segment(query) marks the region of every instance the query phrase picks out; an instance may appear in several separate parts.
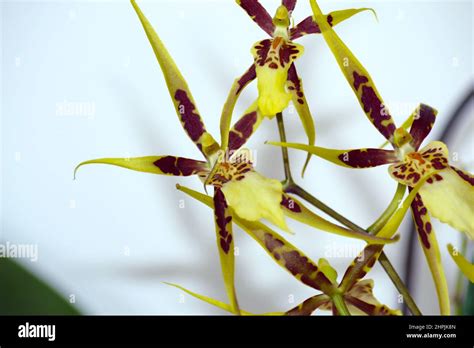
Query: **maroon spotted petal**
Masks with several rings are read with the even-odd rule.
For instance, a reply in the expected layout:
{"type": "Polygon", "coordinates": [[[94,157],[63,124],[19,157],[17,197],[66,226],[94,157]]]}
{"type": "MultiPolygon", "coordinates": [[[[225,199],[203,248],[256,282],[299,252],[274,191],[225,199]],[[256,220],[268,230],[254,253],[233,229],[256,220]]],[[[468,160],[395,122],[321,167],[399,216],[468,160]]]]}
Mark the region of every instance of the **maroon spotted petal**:
{"type": "Polygon", "coordinates": [[[421,144],[426,137],[430,132],[432,128],[436,118],[437,110],[429,106],[424,104],[420,104],[416,115],[413,123],[410,130],[410,134],[412,135],[413,139],[411,144],[417,151],[421,144]]]}
{"type": "Polygon", "coordinates": [[[295,27],[290,29],[290,36],[291,40],[294,40],[308,34],[320,33],[321,32],[319,26],[313,21],[313,17],[309,16],[295,26],[295,27]]]}
{"type": "Polygon", "coordinates": [[[275,28],[270,15],[262,5],[256,0],[238,0],[237,2],[247,13],[257,25],[258,25],[266,32],[272,37],[275,28]]]}
{"type": "Polygon", "coordinates": [[[177,176],[188,176],[201,173],[207,171],[207,163],[205,162],[181,157],[169,156],[164,156],[152,163],[157,167],[165,174],[177,176]]]}
{"type": "Polygon", "coordinates": [[[296,5],[297,0],[282,0],[282,5],[283,5],[287,8],[289,12],[293,11],[296,5]]]}

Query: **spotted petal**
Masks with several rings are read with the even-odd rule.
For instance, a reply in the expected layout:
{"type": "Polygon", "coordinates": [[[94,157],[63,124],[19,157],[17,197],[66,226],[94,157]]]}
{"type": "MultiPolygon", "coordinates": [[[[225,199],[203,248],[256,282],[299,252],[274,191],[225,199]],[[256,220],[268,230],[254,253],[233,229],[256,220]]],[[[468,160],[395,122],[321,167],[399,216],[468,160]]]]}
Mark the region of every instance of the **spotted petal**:
{"type": "Polygon", "coordinates": [[[473,216],[474,208],[474,179],[471,174],[460,170],[454,167],[449,167],[444,170],[440,171],[438,175],[439,180],[434,180],[429,182],[420,189],[420,194],[430,214],[445,223],[447,223],[456,229],[467,234],[470,239],[474,239],[474,220],[473,216]]]}
{"type": "Polygon", "coordinates": [[[292,12],[294,10],[297,0],[282,0],[282,5],[286,7],[288,11],[288,12],[292,12]]]}
{"type": "Polygon", "coordinates": [[[144,156],[146,157],[123,158],[104,158],[85,161],[79,164],[75,169],[74,175],[75,177],[77,171],[81,166],[89,164],[104,164],[117,166],[137,171],[155,174],[178,176],[186,176],[203,174],[208,170],[206,162],[181,157],[169,156],[144,156]]]}
{"type": "Polygon", "coordinates": [[[268,144],[302,150],[327,160],[341,166],[351,168],[369,168],[392,163],[399,162],[393,150],[387,150],[371,148],[342,150],[330,149],[302,144],[292,143],[268,142],[268,144]]]}
{"type": "MultiPolygon", "coordinates": [[[[422,149],[416,152],[408,153],[403,161],[397,164],[394,164],[389,167],[389,172],[393,179],[402,184],[407,186],[412,187],[424,176],[433,173],[434,171],[448,168],[448,150],[445,144],[439,141],[435,141],[430,143],[422,149]]],[[[428,180],[428,183],[443,180],[439,174],[428,180]]]]}
{"type": "Polygon", "coordinates": [[[464,275],[468,278],[471,283],[474,283],[474,265],[472,264],[461,254],[450,244],[448,246],[448,250],[453,259],[460,269],[464,275]]]}
{"type": "Polygon", "coordinates": [[[374,84],[372,79],[367,71],[327,22],[315,0],[310,0],[313,11],[315,20],[318,24],[322,32],[324,38],[336,59],[340,68],[357,97],[362,108],[371,122],[387,140],[392,141],[392,137],[395,130],[395,124],[374,84]]]}
{"type": "Polygon", "coordinates": [[[258,96],[258,105],[260,112],[265,116],[272,118],[278,113],[283,111],[288,105],[293,96],[286,90],[286,86],[289,68],[296,59],[303,54],[304,49],[303,46],[287,41],[281,37],[276,38],[263,40],[256,43],[251,50],[255,61],[257,78],[258,96]]]}
{"type": "MultiPolygon", "coordinates": [[[[294,40],[305,35],[316,33],[322,33],[318,25],[313,19],[313,16],[309,16],[303,20],[290,30],[290,36],[291,40],[294,40]]],[[[365,11],[373,11],[372,9],[366,8],[362,8],[358,9],[350,9],[334,11],[325,16],[327,22],[330,26],[334,26],[360,12],[365,11]]]]}
{"type": "Polygon", "coordinates": [[[433,126],[436,119],[437,110],[429,106],[424,104],[420,104],[420,106],[415,110],[414,114],[415,114],[413,123],[410,132],[413,138],[411,144],[417,151],[423,141],[430,132],[433,126]]]}
{"type": "Polygon", "coordinates": [[[235,260],[232,227],[232,217],[223,193],[219,188],[216,188],[214,194],[214,207],[217,243],[220,259],[223,277],[229,299],[230,299],[232,312],[237,314],[240,312],[235,289],[234,278],[235,260]]]}
{"type": "Polygon", "coordinates": [[[440,315],[450,315],[450,307],[448,287],[443,267],[441,261],[441,257],[438,244],[432,224],[427,210],[424,204],[421,195],[417,194],[411,205],[412,214],[416,229],[418,233],[418,238],[423,250],[434,281],[437,293],[440,310],[440,315]]]}
{"type": "Polygon", "coordinates": [[[244,9],[254,22],[262,28],[266,32],[272,37],[275,27],[272,21],[272,18],[265,8],[260,4],[258,0],[236,0],[236,2],[240,7],[244,9]]]}
{"type": "Polygon", "coordinates": [[[218,144],[214,139],[206,130],[200,115],[197,109],[196,104],[185,80],[171,56],[155,31],[134,0],[131,2],[142,24],[163,73],[170,95],[175,107],[178,116],[184,129],[188,135],[206,157],[216,152],[219,148],[218,144]]]}
{"type": "Polygon", "coordinates": [[[375,297],[373,293],[374,283],[372,279],[367,279],[361,281],[354,285],[348,293],[344,295],[344,298],[352,315],[359,315],[382,316],[402,315],[401,310],[394,310],[385,305],[380,303],[375,297]]]}
{"type": "Polygon", "coordinates": [[[284,213],[289,217],[300,222],[321,230],[346,237],[360,239],[372,244],[383,244],[396,242],[399,238],[391,239],[379,238],[379,237],[366,233],[362,233],[357,231],[353,231],[337,225],[317,215],[304,206],[300,201],[293,197],[283,193],[281,204],[284,209],[284,213]]]}
{"type": "MultiPolygon", "coordinates": [[[[317,290],[320,290],[327,294],[332,294],[335,290],[336,285],[320,270],[316,264],[303,253],[277,233],[262,223],[244,220],[237,215],[233,213],[234,222],[239,226],[261,245],[273,259],[275,261],[293,275],[299,281],[317,290]]],[[[178,185],[177,188],[187,194],[212,208],[214,203],[210,197],[188,188],[178,185]]]]}
{"type": "Polygon", "coordinates": [[[245,111],[243,116],[236,122],[232,128],[228,133],[228,144],[227,148],[229,152],[235,151],[239,149],[243,146],[256,130],[262,122],[263,117],[259,110],[258,111],[257,102],[255,102],[245,111]]]}
{"type": "MultiPolygon", "coordinates": [[[[315,135],[316,137],[314,122],[304,93],[302,81],[297,72],[296,68],[294,64],[292,64],[288,72],[287,83],[287,88],[290,92],[292,97],[292,101],[299,116],[308,139],[308,145],[312,146],[315,142],[315,135]]],[[[303,167],[302,174],[303,175],[308,164],[311,156],[308,152],[308,154],[306,161],[303,167]]]]}
{"type": "Polygon", "coordinates": [[[308,316],[312,314],[316,310],[327,303],[331,302],[331,298],[324,294],[318,294],[320,295],[313,296],[307,299],[303,302],[295,307],[286,312],[286,315],[291,316],[308,316]]]}
{"type": "Polygon", "coordinates": [[[256,78],[255,64],[252,65],[242,76],[235,80],[230,90],[226,101],[223,108],[220,121],[221,141],[221,148],[225,150],[227,148],[229,140],[229,130],[231,122],[233,111],[237,100],[240,94],[245,87],[256,78]]]}

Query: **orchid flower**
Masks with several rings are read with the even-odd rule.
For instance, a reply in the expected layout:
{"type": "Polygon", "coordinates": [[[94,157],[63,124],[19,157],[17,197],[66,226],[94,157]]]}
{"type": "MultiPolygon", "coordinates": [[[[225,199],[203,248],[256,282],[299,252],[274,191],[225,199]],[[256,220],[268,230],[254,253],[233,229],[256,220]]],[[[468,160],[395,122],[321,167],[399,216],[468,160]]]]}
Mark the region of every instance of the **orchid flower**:
{"type": "MultiPolygon", "coordinates": [[[[292,274],[294,278],[306,285],[323,293],[308,299],[301,304],[286,312],[270,312],[262,315],[309,315],[317,309],[330,310],[336,315],[340,314],[337,309],[336,301],[343,301],[348,308],[350,314],[385,315],[401,315],[400,311],[391,309],[381,303],[373,296],[373,280],[361,280],[375,262],[381,251],[380,245],[375,244],[367,246],[364,250],[351,264],[345,273],[339,285],[337,283],[337,273],[327,260],[322,258],[316,263],[276,232],[260,222],[249,222],[234,215],[234,222],[260,244],[275,262],[292,274]]],[[[176,284],[165,283],[180,289],[194,297],[227,311],[233,313],[232,306],[218,300],[196,293],[176,284]]],[[[178,189],[211,208],[215,207],[211,197],[188,188],[177,185],[178,189]]],[[[395,216],[389,220],[388,225],[396,228],[399,217],[395,216]]],[[[406,210],[410,198],[407,199],[399,210],[406,210]]],[[[246,311],[240,311],[244,315],[255,315],[246,311]]],[[[420,189],[420,184],[414,189],[415,193],[420,189]]]]}
{"type": "Polygon", "coordinates": [[[387,150],[372,148],[341,150],[330,149],[300,144],[278,143],[273,144],[307,151],[341,166],[352,168],[367,168],[390,164],[389,173],[394,180],[412,189],[423,177],[430,176],[414,197],[411,208],[419,238],[436,286],[442,314],[449,314],[450,310],[448,290],[438,245],[430,219],[431,215],[465,233],[472,239],[474,235],[474,221],[472,217],[474,206],[474,177],[469,173],[450,165],[447,146],[443,142],[433,141],[420,149],[421,144],[433,127],[437,111],[429,106],[421,104],[410,117],[414,120],[408,133],[403,127],[397,128],[374,83],[368,72],[330,26],[325,21],[321,11],[315,1],[311,0],[315,20],[320,26],[323,36],[336,59],[343,73],[357,97],[368,118],[377,129],[392,145],[395,150],[387,150]]]}
{"type": "Polygon", "coordinates": [[[162,156],[150,156],[130,158],[102,158],[82,162],[76,168],[75,172],[82,166],[88,164],[107,164],[147,173],[176,176],[188,176],[197,175],[206,184],[214,187],[213,203],[215,216],[217,242],[225,285],[233,312],[240,313],[234,286],[234,253],[232,225],[232,217],[238,217],[253,224],[261,219],[266,219],[284,230],[288,230],[285,219],[285,215],[316,228],[340,235],[364,240],[370,243],[381,244],[395,242],[397,238],[389,239],[356,232],[340,227],[314,214],[293,197],[283,193],[282,185],[278,180],[266,178],[254,170],[247,151],[235,142],[219,145],[206,129],[187,84],[180,71],[155,31],[134,0],[131,2],[143,26],[165,78],[166,83],[178,117],[185,131],[204,156],[204,161],[168,155],[162,156]]]}
{"type": "MultiPolygon", "coordinates": [[[[256,24],[262,28],[272,38],[259,41],[252,46],[251,52],[254,59],[253,63],[242,76],[235,80],[230,91],[222,112],[221,125],[221,138],[224,146],[237,138],[241,146],[259,126],[264,117],[272,118],[277,114],[282,112],[292,101],[304,127],[310,146],[315,143],[315,129],[314,124],[303,89],[303,85],[294,64],[295,60],[303,54],[304,47],[292,41],[307,34],[320,33],[319,27],[310,16],[302,21],[294,27],[290,28],[291,14],[296,4],[296,0],[283,0],[281,5],[277,9],[273,19],[258,0],[236,0],[239,6],[243,8],[256,24]],[[244,113],[237,127],[228,132],[233,110],[238,97],[244,88],[255,79],[257,78],[258,98],[244,113]]],[[[326,20],[329,25],[335,25],[349,18],[358,13],[369,9],[364,8],[335,11],[326,16],[326,20]]],[[[310,158],[309,154],[302,172],[304,172],[310,158]]]]}

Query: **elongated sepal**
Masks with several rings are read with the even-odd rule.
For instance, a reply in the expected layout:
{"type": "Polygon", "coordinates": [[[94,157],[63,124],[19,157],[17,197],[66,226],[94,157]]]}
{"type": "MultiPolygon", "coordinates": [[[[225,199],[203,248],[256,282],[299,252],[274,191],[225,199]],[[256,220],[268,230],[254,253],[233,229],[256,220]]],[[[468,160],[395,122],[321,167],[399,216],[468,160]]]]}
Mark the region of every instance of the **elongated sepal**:
{"type": "Polygon", "coordinates": [[[142,12],[134,0],[130,0],[142,24],[146,34],[161,68],[172,100],[179,118],[184,129],[188,135],[206,157],[212,154],[219,149],[219,146],[212,136],[206,131],[205,126],[197,109],[195,101],[187,84],[179,69],[163,43],[148,20],[142,12]]]}
{"type": "Polygon", "coordinates": [[[373,81],[368,72],[327,22],[315,0],[310,1],[314,15],[314,19],[319,26],[324,37],[346,79],[353,90],[360,104],[370,121],[388,141],[392,141],[392,137],[395,130],[395,124],[373,81]]]}
{"type": "Polygon", "coordinates": [[[425,104],[421,104],[413,113],[410,117],[413,121],[410,131],[412,138],[411,144],[416,151],[419,148],[423,141],[430,132],[433,126],[436,119],[437,110],[425,104]]]}
{"type": "Polygon", "coordinates": [[[418,233],[418,237],[427,261],[436,289],[441,315],[450,315],[450,306],[448,286],[441,260],[441,257],[438,244],[433,226],[430,220],[428,211],[424,205],[422,198],[419,194],[417,194],[411,205],[412,214],[416,229],[418,233]]]}
{"type": "MultiPolygon", "coordinates": [[[[188,289],[182,286],[172,283],[164,282],[164,284],[177,288],[190,295],[198,299],[223,310],[230,313],[235,314],[231,305],[204,295],[199,294],[188,289]]],[[[270,313],[259,314],[261,315],[268,316],[280,316],[285,314],[282,312],[272,312],[270,313]]],[[[241,314],[247,316],[252,316],[256,314],[250,312],[241,310],[241,314]]]]}
{"type": "MultiPolygon", "coordinates": [[[[316,134],[315,127],[312,114],[311,113],[304,93],[302,80],[298,75],[296,68],[293,63],[288,70],[288,75],[287,88],[290,92],[292,99],[293,104],[299,116],[308,139],[308,145],[313,146],[315,142],[316,134]]],[[[308,153],[307,158],[304,164],[302,171],[302,176],[303,176],[311,157],[311,153],[308,153]]]]}
{"type": "Polygon", "coordinates": [[[240,313],[235,287],[234,275],[235,271],[235,261],[234,246],[232,226],[232,217],[223,193],[219,188],[216,188],[214,194],[214,207],[217,243],[223,277],[226,289],[231,305],[232,312],[236,314],[240,313]]]}
{"type": "Polygon", "coordinates": [[[243,9],[244,9],[254,22],[258,25],[267,33],[272,37],[275,27],[272,21],[272,18],[265,8],[260,4],[258,0],[236,0],[236,3],[243,9]]]}
{"type": "Polygon", "coordinates": [[[258,128],[264,118],[258,109],[257,102],[254,102],[244,113],[244,115],[236,122],[228,133],[228,144],[227,149],[229,152],[236,151],[242,147],[248,140],[258,128]]]}
{"type": "Polygon", "coordinates": [[[104,164],[117,166],[132,170],[149,173],[156,174],[178,176],[183,176],[198,175],[207,171],[207,163],[202,161],[198,161],[186,158],[171,156],[146,156],[144,157],[122,158],[103,158],[85,161],[81,163],[75,168],[74,174],[74,178],[79,168],[85,165],[92,164],[104,164]]]}
{"type": "Polygon", "coordinates": [[[315,146],[311,146],[303,144],[291,143],[271,142],[267,142],[267,144],[291,148],[308,152],[340,166],[351,168],[369,168],[397,162],[398,160],[393,150],[389,150],[377,149],[373,148],[341,150],[331,149],[315,146]]]}
{"type": "Polygon", "coordinates": [[[448,244],[447,248],[448,248],[449,253],[457,265],[464,275],[468,278],[471,283],[474,283],[474,264],[470,263],[452,244],[448,244]]]}
{"type": "Polygon", "coordinates": [[[289,217],[300,222],[320,230],[346,237],[359,239],[371,244],[384,244],[396,242],[399,238],[390,239],[382,238],[366,233],[362,233],[357,231],[353,231],[339,226],[319,216],[308,209],[298,200],[292,196],[285,194],[284,193],[281,204],[284,209],[285,214],[289,217]]]}
{"type": "Polygon", "coordinates": [[[383,245],[367,245],[363,250],[352,262],[346,271],[339,286],[340,290],[345,294],[355,284],[365,277],[365,276],[372,268],[375,264],[383,249],[383,245]]]}
{"type": "Polygon", "coordinates": [[[220,122],[221,142],[221,149],[225,150],[228,147],[230,126],[235,105],[240,94],[245,87],[256,78],[255,64],[252,65],[242,76],[235,80],[232,86],[222,110],[220,122]]]}
{"type": "MultiPolygon", "coordinates": [[[[302,252],[286,240],[279,234],[260,222],[252,222],[244,220],[233,214],[234,222],[239,226],[261,245],[277,264],[288,271],[299,281],[317,290],[320,290],[327,294],[332,294],[337,286],[319,269],[317,265],[302,252]]],[[[212,208],[213,204],[212,198],[208,196],[183,186],[177,185],[177,188],[192,197],[212,208]]]]}

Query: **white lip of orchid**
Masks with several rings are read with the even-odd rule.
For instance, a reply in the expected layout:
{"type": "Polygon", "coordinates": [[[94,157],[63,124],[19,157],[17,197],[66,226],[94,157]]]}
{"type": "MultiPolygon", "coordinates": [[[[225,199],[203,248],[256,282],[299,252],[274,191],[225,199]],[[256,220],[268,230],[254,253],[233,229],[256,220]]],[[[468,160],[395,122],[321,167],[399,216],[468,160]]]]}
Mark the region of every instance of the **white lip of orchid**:
{"type": "Polygon", "coordinates": [[[395,150],[396,155],[398,160],[402,162],[405,161],[407,155],[416,151],[410,143],[407,143],[399,147],[395,150]]]}

